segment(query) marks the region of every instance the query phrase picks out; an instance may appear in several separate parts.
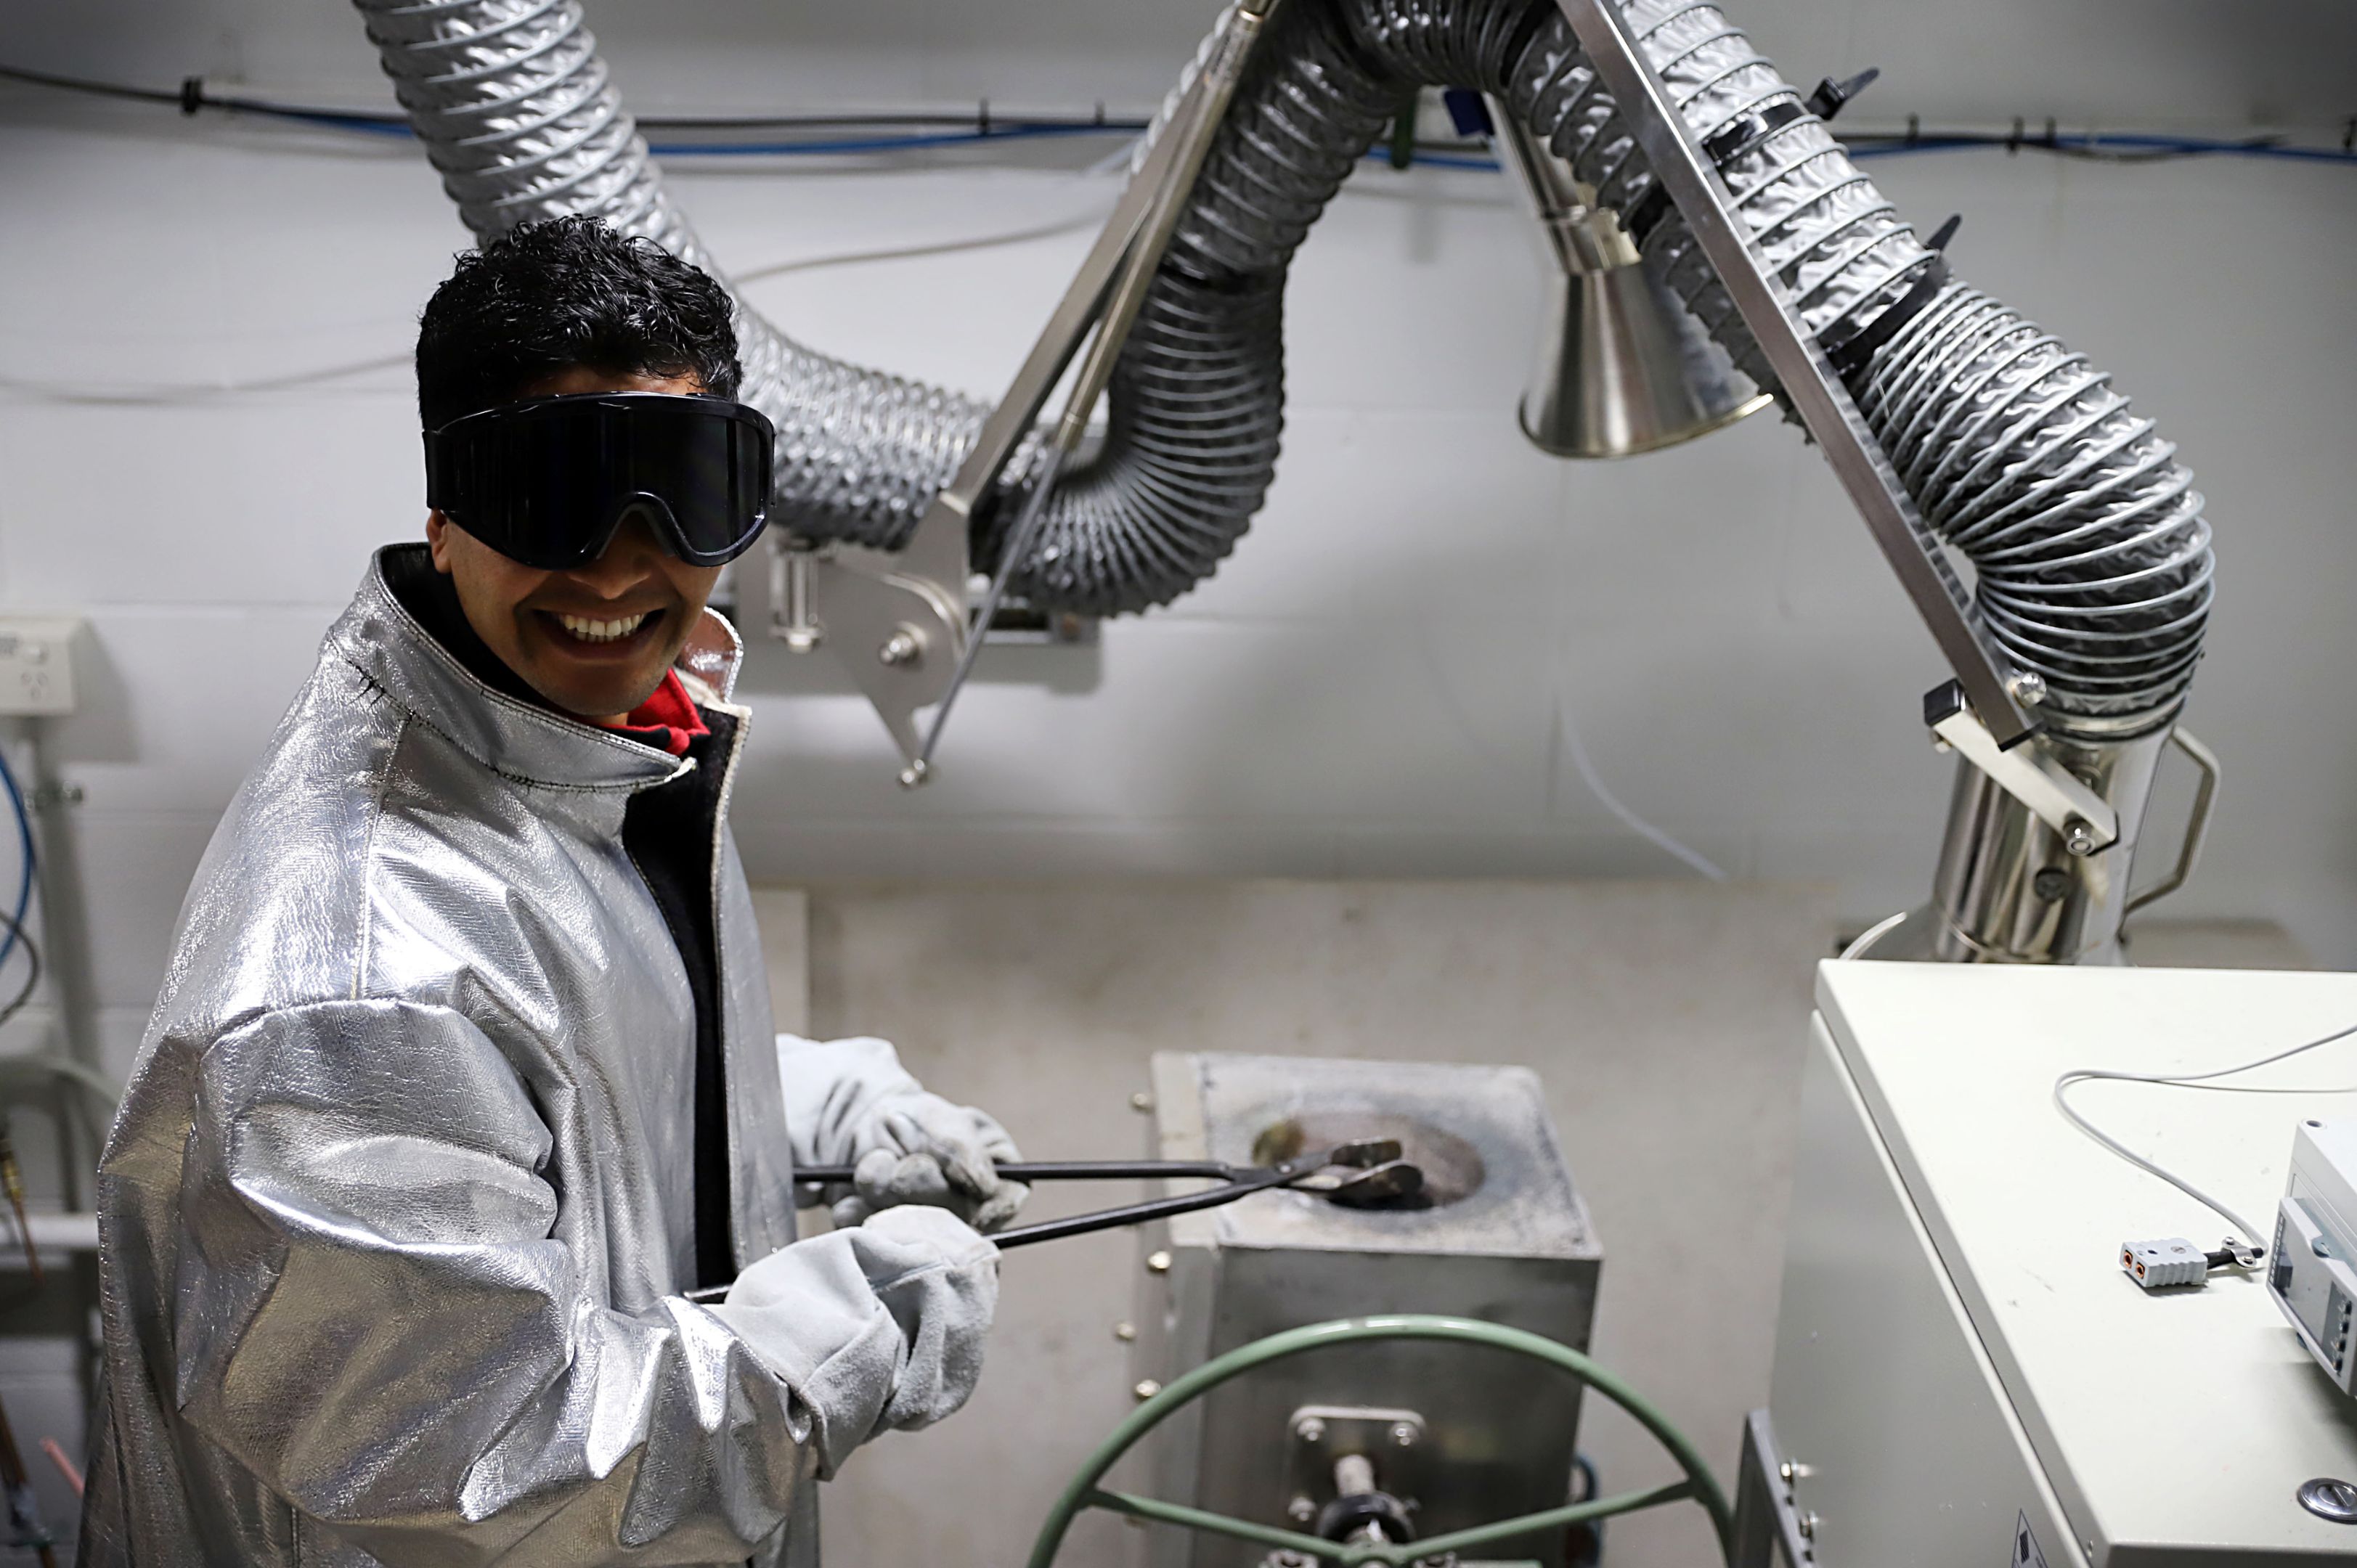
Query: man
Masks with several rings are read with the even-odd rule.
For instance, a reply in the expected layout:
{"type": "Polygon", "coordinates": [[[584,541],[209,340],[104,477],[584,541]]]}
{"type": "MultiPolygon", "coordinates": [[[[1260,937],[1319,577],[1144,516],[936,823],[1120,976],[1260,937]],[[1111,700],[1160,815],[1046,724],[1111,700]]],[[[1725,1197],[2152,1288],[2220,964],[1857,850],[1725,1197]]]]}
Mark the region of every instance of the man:
{"type": "Polygon", "coordinates": [[[529,226],[462,261],[423,313],[416,360],[429,466],[427,543],[383,550],[210,847],[182,915],[172,963],[100,1171],[107,1389],[85,1508],[88,1563],[386,1564],[813,1562],[812,1486],[872,1434],[939,1420],[968,1395],[996,1299],[996,1249],[974,1230],[1005,1222],[1024,1194],[993,1168],[1015,1151],[990,1118],[923,1093],[880,1041],[773,1041],[760,950],[725,812],[748,715],[727,699],[739,648],[705,603],[722,564],[750,545],[765,520],[772,432],[759,413],[732,402],[740,374],[726,295],[694,267],[585,220],[529,226]],[[833,1233],[793,1240],[793,1165],[856,1162],[833,1233]]]}

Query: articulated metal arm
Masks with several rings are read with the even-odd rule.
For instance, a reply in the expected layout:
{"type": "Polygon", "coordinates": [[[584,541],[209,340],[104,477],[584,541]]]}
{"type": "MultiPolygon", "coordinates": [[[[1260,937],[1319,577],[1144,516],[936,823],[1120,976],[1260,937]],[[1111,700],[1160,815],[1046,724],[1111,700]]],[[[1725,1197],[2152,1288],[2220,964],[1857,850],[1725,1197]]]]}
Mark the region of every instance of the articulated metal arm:
{"type": "Polygon", "coordinates": [[[1025,559],[1058,477],[1082,442],[1251,53],[1278,0],[1241,0],[1223,16],[1219,37],[1129,184],[1076,276],[951,483],[935,496],[903,551],[892,554],[840,546],[789,568],[797,587],[804,647],[823,634],[849,641],[848,663],[904,753],[903,787],[923,783],[955,697],[969,674],[1012,572],[1025,559]],[[993,580],[971,622],[964,608],[969,540],[977,511],[1017,461],[1041,411],[1086,340],[1090,345],[1060,416],[1049,432],[993,580]],[[919,740],[916,711],[933,705],[932,722],[919,740]],[[811,622],[812,600],[823,607],[823,621],[811,622]],[[858,650],[876,648],[872,662],[858,650]]]}
{"type": "Polygon", "coordinates": [[[1786,396],[1819,445],[1944,654],[1973,708],[2001,747],[2012,747],[2040,727],[2020,703],[2025,687],[2005,654],[1991,643],[1972,602],[1867,423],[1800,317],[1783,283],[1763,264],[1732,209],[1733,198],[1637,43],[1615,0],[1558,0],[1578,40],[1636,136],[1652,174],[1674,201],[1780,380],[1786,396]]]}
{"type": "MultiPolygon", "coordinates": [[[[955,695],[971,671],[988,618],[1035,537],[1055,482],[1078,446],[1274,0],[1243,0],[1223,17],[1222,33],[952,482],[934,498],[904,551],[891,554],[839,545],[782,568],[794,614],[784,632],[800,647],[823,634],[836,643],[904,753],[903,785],[924,781],[955,695]],[[967,546],[976,513],[1032,442],[1039,413],[1086,341],[1089,348],[1060,417],[1041,435],[1017,516],[977,619],[966,611],[967,546]],[[920,734],[916,714],[930,705],[932,719],[920,734]]],[[[1987,635],[1977,610],[1781,282],[1757,255],[1714,164],[1695,139],[1612,0],[1559,0],[1581,45],[1635,133],[1655,177],[1685,218],[1796,410],[1823,449],[1954,671],[1972,711],[2001,752],[2035,734],[2036,678],[2021,676],[1987,635]]]]}

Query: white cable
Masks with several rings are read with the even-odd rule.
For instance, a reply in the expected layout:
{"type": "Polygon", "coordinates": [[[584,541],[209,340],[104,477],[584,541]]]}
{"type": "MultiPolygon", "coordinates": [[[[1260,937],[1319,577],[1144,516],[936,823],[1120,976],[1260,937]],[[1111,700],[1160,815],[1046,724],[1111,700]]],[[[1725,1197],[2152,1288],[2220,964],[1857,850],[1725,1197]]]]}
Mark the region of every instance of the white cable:
{"type": "Polygon", "coordinates": [[[1644,819],[1622,803],[1603,782],[1587,755],[1568,705],[1559,701],[1557,707],[1566,747],[1577,771],[1599,802],[1626,826],[1712,881],[1728,881],[1728,874],[1712,861],[1644,819]]]}
{"type": "Polygon", "coordinates": [[[242,381],[178,383],[127,383],[114,386],[83,385],[0,375],[0,390],[24,394],[31,400],[75,403],[124,404],[167,403],[222,396],[293,389],[409,365],[412,357],[404,351],[350,362],[242,381]]]}
{"type": "Polygon", "coordinates": [[[866,251],[838,252],[780,262],[729,274],[730,281],[739,285],[787,274],[834,267],[952,254],[1027,242],[1101,226],[1110,209],[1105,207],[1032,227],[961,239],[926,242],[866,251]]]}
{"type": "MultiPolygon", "coordinates": [[[[32,401],[111,405],[167,403],[285,390],[407,366],[412,356],[404,351],[362,360],[246,380],[207,382],[77,385],[43,379],[0,374],[0,391],[19,394],[32,401]]],[[[1054,237],[1102,224],[1104,211],[1093,210],[1028,228],[961,239],[794,259],[732,274],[732,281],[740,284],[801,272],[969,252],[1054,237]]]]}
{"type": "Polygon", "coordinates": [[[1910,911],[1902,910],[1871,926],[1844,948],[1839,956],[1843,961],[1857,959],[1870,950],[1875,942],[1907,918],[1910,911]]]}
{"type": "Polygon", "coordinates": [[[1144,136],[1142,133],[1106,156],[1082,167],[1079,172],[1084,176],[1099,176],[1114,173],[1126,173],[1142,161],[1144,136]]]}
{"type": "Polygon", "coordinates": [[[2171,1186],[2229,1221],[2252,1247],[2261,1247],[2261,1230],[2223,1203],[2102,1132],[2070,1105],[2066,1091],[2080,1081],[2111,1080],[2242,1093],[2357,1093],[2357,1085],[2330,1090],[2264,1086],[2244,1087],[2218,1084],[2211,1080],[2254,1071],[2357,1034],[2357,1023],[2334,1032],[2254,1061],[2200,1074],[2144,1074],[2089,1069],[2068,1071],[2058,1077],[2052,1092],[2056,1107],[2072,1124],[2113,1154],[2171,1186]]]}

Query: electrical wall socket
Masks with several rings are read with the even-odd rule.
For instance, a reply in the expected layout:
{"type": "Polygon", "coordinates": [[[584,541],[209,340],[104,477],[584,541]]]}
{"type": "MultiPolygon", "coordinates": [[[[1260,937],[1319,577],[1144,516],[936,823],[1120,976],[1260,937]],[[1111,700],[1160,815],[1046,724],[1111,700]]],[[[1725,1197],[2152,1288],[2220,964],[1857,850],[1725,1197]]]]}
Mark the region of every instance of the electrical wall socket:
{"type": "Polygon", "coordinates": [[[71,665],[71,645],[83,622],[77,618],[0,615],[0,716],[61,715],[74,712],[75,696],[71,665]]]}

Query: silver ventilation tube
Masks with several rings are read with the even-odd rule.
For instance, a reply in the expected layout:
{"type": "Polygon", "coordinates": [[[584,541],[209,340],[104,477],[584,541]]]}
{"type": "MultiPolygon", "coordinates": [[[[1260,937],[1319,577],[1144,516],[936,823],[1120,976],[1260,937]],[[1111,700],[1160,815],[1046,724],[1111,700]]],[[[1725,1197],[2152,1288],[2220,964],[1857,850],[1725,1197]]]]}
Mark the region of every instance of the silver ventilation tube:
{"type": "MultiPolygon", "coordinates": [[[[2209,533],[2188,471],[2099,371],[2018,314],[1953,280],[1777,72],[1713,5],[1633,0],[1626,21],[1730,188],[1758,251],[1776,266],[1930,524],[1970,564],[1986,623],[2018,670],[2042,682],[2042,746],[2114,800],[2123,831],[2112,849],[2078,860],[2002,793],[1982,801],[1982,832],[1952,830],[1934,905],[1906,937],[1942,957],[2075,958],[2114,951],[2144,790],[2198,661],[2212,585],[2209,533]],[[2018,913],[1983,917],[1950,887],[2054,886],[2066,880],[2029,939],[2018,913]]],[[[1105,439],[1087,466],[1066,471],[1013,588],[1040,608],[1116,614],[1168,602],[1208,576],[1244,531],[1273,480],[1282,419],[1282,299],[1290,256],[1408,90],[1425,84],[1470,88],[1498,100],[1592,189],[1746,375],[1770,391],[1775,379],[1551,0],[1287,0],[1268,26],[1211,150],[1110,384],[1105,439]]],[[[594,212],[716,272],[675,208],[607,75],[575,0],[354,0],[447,188],[479,238],[559,213],[594,212]]],[[[777,516],[803,540],[898,547],[973,442],[985,409],[958,395],[840,362],[795,344],[739,301],[749,397],[780,427],[777,516]]],[[[975,561],[996,561],[1006,507],[978,511],[975,561]]]]}
{"type": "MultiPolygon", "coordinates": [[[[595,213],[624,231],[647,237],[716,276],[725,276],[665,191],[662,175],[618,95],[576,0],[355,0],[398,96],[467,226],[483,242],[529,221],[572,213],[595,213]]],[[[779,432],[776,487],[783,521],[806,536],[891,544],[904,534],[956,467],[989,409],[965,397],[821,355],[780,332],[738,296],[737,312],[746,398],[774,421],[779,432]]]]}

